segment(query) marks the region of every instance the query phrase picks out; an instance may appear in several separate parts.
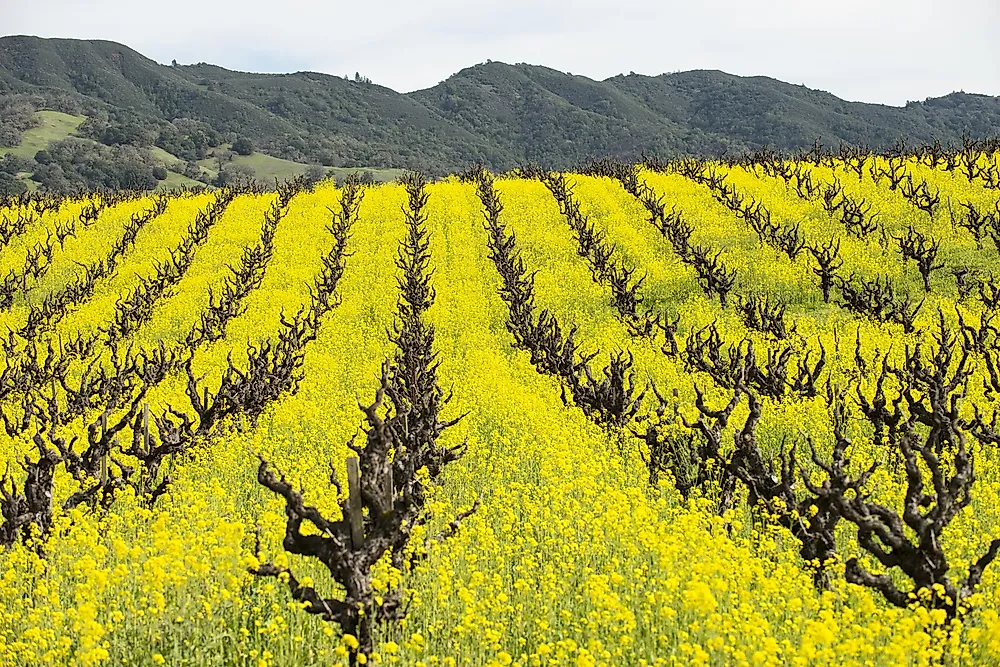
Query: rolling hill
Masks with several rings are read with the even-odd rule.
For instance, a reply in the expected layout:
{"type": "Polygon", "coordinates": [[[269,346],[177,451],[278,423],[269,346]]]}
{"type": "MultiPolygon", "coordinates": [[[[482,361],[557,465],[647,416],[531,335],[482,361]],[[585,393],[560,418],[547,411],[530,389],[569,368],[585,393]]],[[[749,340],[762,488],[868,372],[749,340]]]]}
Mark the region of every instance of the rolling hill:
{"type": "MultiPolygon", "coordinates": [[[[932,141],[956,142],[965,131],[975,136],[993,135],[1000,126],[1000,97],[959,93],[898,107],[848,102],[828,93],[763,77],[739,77],[716,71],[691,71],[657,76],[621,75],[598,81],[535,65],[488,62],[461,70],[433,87],[405,94],[368,82],[312,72],[257,74],[231,71],[211,64],[162,65],[121,44],[112,42],[12,36],[0,38],[0,143],[26,159],[32,157],[46,122],[37,112],[52,111],[83,119],[71,130],[65,118],[45,134],[53,141],[73,135],[109,147],[157,148],[175,159],[140,154],[137,160],[166,167],[173,173],[204,180],[212,177],[204,162],[240,136],[253,144],[253,160],[242,159],[244,171],[272,175],[305,171],[306,166],[420,169],[437,176],[479,161],[500,171],[531,159],[551,168],[566,168],[598,154],[634,159],[643,151],[660,155],[737,153],[766,144],[789,151],[811,146],[818,137],[826,146],[847,142],[886,148],[901,138],[910,144],[932,141]]],[[[9,164],[7,170],[30,171],[31,164],[9,164]]]]}

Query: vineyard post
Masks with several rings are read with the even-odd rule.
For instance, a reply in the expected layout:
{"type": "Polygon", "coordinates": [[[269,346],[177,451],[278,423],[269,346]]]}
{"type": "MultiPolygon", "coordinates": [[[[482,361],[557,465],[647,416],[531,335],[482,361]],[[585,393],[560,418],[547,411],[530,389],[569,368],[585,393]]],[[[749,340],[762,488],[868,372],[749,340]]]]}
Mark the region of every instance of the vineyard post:
{"type": "Polygon", "coordinates": [[[349,514],[352,544],[356,550],[361,548],[363,544],[363,526],[362,503],[360,484],[360,478],[359,459],[355,457],[348,457],[346,461],[348,477],[349,495],[349,514]]]}
{"type": "MultiPolygon", "coordinates": [[[[101,457],[101,485],[104,486],[107,481],[108,470],[107,465],[107,452],[101,457]]],[[[101,415],[100,421],[101,433],[101,443],[105,441],[107,430],[107,409],[101,415]]]]}
{"type": "Polygon", "coordinates": [[[150,450],[149,412],[149,404],[144,402],[143,411],[142,425],[143,433],[143,445],[144,451],[147,455],[150,450]]]}

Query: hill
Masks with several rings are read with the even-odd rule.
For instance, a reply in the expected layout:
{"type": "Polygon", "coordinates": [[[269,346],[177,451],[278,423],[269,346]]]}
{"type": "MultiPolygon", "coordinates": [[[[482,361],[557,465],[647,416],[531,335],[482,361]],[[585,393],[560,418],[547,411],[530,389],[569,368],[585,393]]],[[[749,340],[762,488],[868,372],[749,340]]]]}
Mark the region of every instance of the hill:
{"type": "MultiPolygon", "coordinates": [[[[935,140],[955,143],[964,132],[984,137],[1000,126],[1000,97],[959,93],[898,107],[848,102],[828,93],[763,77],[739,77],[716,71],[691,71],[657,76],[621,75],[598,81],[540,66],[489,62],[464,69],[433,87],[403,94],[360,78],[353,80],[312,72],[261,74],[237,72],[208,64],[164,66],[117,42],[13,36],[0,38],[0,146],[20,149],[0,169],[8,173],[34,171],[29,154],[37,143],[38,111],[47,110],[84,118],[74,130],[64,121],[48,135],[53,142],[89,140],[111,149],[128,145],[140,151],[132,158],[149,170],[158,165],[186,178],[213,180],[205,162],[225,156],[227,145],[242,137],[259,157],[232,165],[234,173],[257,173],[254,164],[278,165],[264,155],[295,164],[288,172],[303,172],[307,166],[418,169],[440,176],[480,160],[493,169],[504,170],[530,159],[552,168],[566,168],[598,154],[634,159],[643,151],[663,155],[739,152],[766,144],[790,151],[811,146],[817,137],[826,145],[861,142],[880,149],[902,138],[911,144],[935,140]],[[154,147],[166,152],[171,160],[143,153],[154,147]]],[[[122,150],[101,153],[95,160],[121,159],[122,150]]],[[[76,174],[63,174],[69,183],[76,174]]]]}

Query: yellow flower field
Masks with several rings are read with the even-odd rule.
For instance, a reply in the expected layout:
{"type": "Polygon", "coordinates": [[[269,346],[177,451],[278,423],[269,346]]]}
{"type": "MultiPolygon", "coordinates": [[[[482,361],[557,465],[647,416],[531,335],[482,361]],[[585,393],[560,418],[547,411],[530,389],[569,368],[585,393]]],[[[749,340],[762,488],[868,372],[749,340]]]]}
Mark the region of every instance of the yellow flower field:
{"type": "MultiPolygon", "coordinates": [[[[113,201],[52,251],[49,271],[23,281],[0,316],[7,329],[0,367],[3,486],[0,567],[0,665],[895,665],[1000,664],[1000,579],[992,562],[960,600],[948,600],[943,583],[959,585],[1000,534],[999,388],[990,368],[1000,357],[991,269],[1000,265],[1000,219],[979,239],[963,224],[970,209],[1000,217],[1000,193],[962,173],[910,156],[903,169],[941,195],[930,215],[869,170],[861,178],[843,161],[786,163],[808,169],[819,188],[838,182],[848,198],[870,204],[877,231],[852,234],[818,194],[810,200],[779,174],[745,164],[711,164],[725,191],[678,167],[650,164],[630,170],[642,192],[683,213],[689,246],[707,250],[735,276],[725,308],[704,284],[700,268],[616,175],[596,168],[564,175],[590,232],[577,231],[546,177],[476,173],[424,184],[430,303],[421,317],[431,327],[442,422],[461,418],[439,432],[441,450],[466,445],[462,455],[395,481],[397,502],[418,488],[420,520],[407,528],[406,549],[390,549],[369,569],[371,647],[293,596],[295,582],[329,600],[345,592],[317,558],[288,551],[286,501],[257,480],[262,459],[328,521],[349,526],[348,457],[374,437],[362,408],[375,402],[385,360],[397,359],[405,263],[398,253],[413,230],[411,185],[289,184],[277,193],[248,190],[176,194],[125,243],[128,224],[154,208],[152,196],[113,201]],[[498,224],[512,237],[532,287],[533,312],[548,311],[588,358],[592,379],[544,371],[515,333],[492,238],[498,224]],[[957,504],[924,543],[909,524],[899,533],[920,558],[947,557],[927,587],[876,560],[870,535],[847,515],[863,501],[909,520],[957,504]],[[845,470],[864,483],[841,494],[830,562],[805,562],[801,536],[818,525],[819,500],[840,435],[849,436],[845,470]],[[840,281],[825,302],[811,249],[839,239],[838,281],[888,279],[897,301],[867,313],[849,306],[840,281]],[[704,340],[714,323],[724,364],[751,341],[758,366],[787,351],[787,378],[774,382],[697,367],[696,333],[704,340]],[[627,358],[637,406],[611,421],[583,408],[587,388],[597,387],[615,353],[627,358]],[[614,267],[633,269],[640,301],[634,318],[615,306],[619,290],[579,245],[589,232],[605,244],[614,267]],[[117,268],[74,296],[33,336],[22,336],[33,312],[117,248],[117,268]],[[803,512],[775,492],[747,487],[738,454],[759,450],[777,482],[794,445],[791,491],[803,512]],[[899,249],[910,232],[941,243],[925,288],[920,266],[899,249]],[[227,285],[234,295],[221,338],[195,343],[188,336],[207,311],[219,313],[227,285]],[[941,331],[953,335],[945,380],[966,369],[943,397],[935,379],[913,380],[941,357],[941,331]],[[766,207],[774,232],[768,241],[726,199],[730,192],[766,207]],[[736,396],[714,457],[698,458],[709,416],[736,396]],[[764,298],[785,306],[783,336],[747,318],[764,298]],[[880,389],[902,420],[881,431],[864,413],[880,389]],[[897,605],[875,586],[847,581],[854,566],[911,596],[897,605]],[[276,381],[293,320],[314,336],[288,342],[299,364],[276,381]],[[637,335],[637,320],[677,318],[675,352],[659,325],[637,335]],[[796,224],[806,243],[797,253],[780,250],[776,235],[796,224]],[[234,275],[257,244],[263,253],[245,290],[234,275]],[[150,469],[141,448],[170,441],[177,445],[150,469]],[[753,411],[750,395],[760,404],[760,419],[749,445],[737,438],[753,411]],[[894,307],[906,295],[918,309],[907,327],[894,307]],[[484,193],[491,188],[502,206],[491,227],[484,193]],[[343,273],[326,293],[321,278],[335,260],[343,273]],[[37,480],[47,455],[53,459],[51,488],[37,480]],[[395,595],[406,612],[390,619],[372,610],[392,610],[395,595]],[[694,446],[656,460],[654,447],[694,446]],[[130,322],[124,339],[109,332],[112,321],[130,322]],[[906,495],[915,475],[923,480],[920,499],[906,495]],[[955,272],[964,269],[971,288],[963,293],[955,272]]],[[[33,247],[84,210],[97,196],[47,210],[0,253],[1,272],[23,272],[33,247]]],[[[356,511],[370,541],[380,520],[368,504],[356,511]]],[[[389,456],[401,460],[409,451],[397,440],[389,456]]],[[[301,534],[319,539],[330,532],[306,526],[301,534]]]]}

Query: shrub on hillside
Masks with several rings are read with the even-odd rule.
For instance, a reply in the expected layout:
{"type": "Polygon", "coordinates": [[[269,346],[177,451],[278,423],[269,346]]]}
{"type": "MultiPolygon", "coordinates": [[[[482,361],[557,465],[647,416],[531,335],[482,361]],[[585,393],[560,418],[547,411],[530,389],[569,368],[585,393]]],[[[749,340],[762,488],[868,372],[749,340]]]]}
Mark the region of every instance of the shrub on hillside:
{"type": "Polygon", "coordinates": [[[244,165],[235,165],[231,164],[222,168],[219,172],[214,184],[219,187],[230,185],[240,185],[252,183],[255,179],[255,173],[251,168],[244,165]]]}
{"type": "Polygon", "coordinates": [[[18,179],[13,175],[5,172],[0,172],[0,195],[15,195],[23,193],[27,190],[27,186],[22,180],[18,179]]]}
{"type": "Polygon", "coordinates": [[[249,138],[240,135],[232,144],[232,151],[240,155],[247,156],[253,153],[253,145],[249,138]]]}

